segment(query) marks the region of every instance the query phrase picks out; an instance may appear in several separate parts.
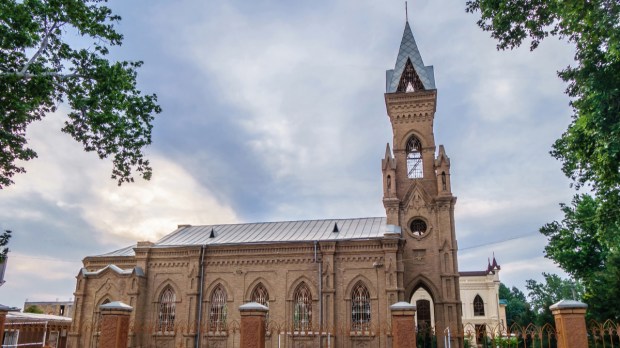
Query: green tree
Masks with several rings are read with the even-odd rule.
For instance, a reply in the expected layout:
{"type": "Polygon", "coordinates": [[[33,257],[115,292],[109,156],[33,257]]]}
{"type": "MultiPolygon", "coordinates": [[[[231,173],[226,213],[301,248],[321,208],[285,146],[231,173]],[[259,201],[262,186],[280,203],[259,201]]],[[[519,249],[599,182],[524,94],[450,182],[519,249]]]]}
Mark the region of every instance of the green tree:
{"type": "Polygon", "coordinates": [[[4,262],[9,251],[9,248],[5,246],[7,246],[11,236],[12,232],[13,231],[7,230],[5,230],[0,236],[0,247],[4,247],[0,252],[0,264],[4,262]]]}
{"type": "Polygon", "coordinates": [[[618,263],[620,259],[620,203],[620,3],[616,0],[471,0],[466,2],[466,10],[471,13],[479,12],[481,16],[477,24],[498,41],[498,50],[513,49],[528,41],[531,50],[537,48],[543,39],[549,36],[557,36],[574,45],[576,64],[559,72],[559,77],[569,84],[566,92],[571,99],[570,103],[573,109],[573,120],[560,139],[555,141],[551,154],[562,162],[562,170],[573,182],[577,189],[585,185],[591,190],[591,194],[582,194],[575,197],[571,206],[560,205],[565,217],[562,222],[553,222],[544,226],[540,231],[550,239],[545,256],[555,261],[570,274],[582,282],[586,288],[585,301],[589,304],[591,313],[598,319],[620,318],[620,306],[610,306],[608,300],[620,298],[620,288],[617,284],[618,263]]]}
{"type": "Polygon", "coordinates": [[[556,221],[545,225],[540,232],[549,238],[549,243],[545,248],[546,256],[554,260],[568,273],[573,277],[582,281],[586,290],[583,299],[589,306],[589,315],[594,319],[600,320],[611,319],[620,319],[620,253],[618,253],[618,245],[612,236],[620,234],[617,227],[601,221],[598,211],[602,205],[599,200],[589,195],[579,195],[574,198],[571,206],[561,205],[565,218],[560,222],[556,221]]]}
{"type": "Polygon", "coordinates": [[[499,294],[499,298],[507,301],[506,310],[506,318],[507,322],[506,325],[508,329],[512,328],[516,329],[515,324],[523,328],[527,327],[528,324],[533,323],[534,319],[534,315],[524,293],[514,286],[510,289],[500,282],[499,294]]]}
{"type": "Polygon", "coordinates": [[[28,306],[24,311],[26,313],[44,314],[44,312],[39,306],[35,305],[30,305],[32,306],[28,306]]]}
{"type": "Polygon", "coordinates": [[[526,281],[526,288],[528,291],[529,302],[536,316],[535,323],[541,326],[548,323],[553,325],[555,323],[554,318],[549,307],[554,304],[562,300],[570,299],[577,300],[582,300],[584,293],[584,288],[580,282],[569,279],[564,279],[554,274],[543,273],[544,281],[540,283],[531,279],[526,281]]]}
{"type": "Polygon", "coordinates": [[[137,68],[143,65],[141,61],[111,61],[106,58],[111,47],[121,45],[123,36],[115,30],[114,26],[121,18],[104,5],[105,0],[2,0],[0,4],[0,150],[0,188],[10,185],[15,174],[25,171],[18,161],[27,161],[37,157],[36,152],[27,146],[26,126],[54,112],[63,101],[70,109],[62,130],[83,144],[84,150],[96,152],[100,158],[112,157],[113,167],[111,176],[120,184],[133,181],[133,175],[137,172],[145,179],[149,179],[152,172],[149,161],[144,158],[143,148],[151,143],[152,122],[155,114],[161,112],[156,95],[144,95],[136,87],[137,68]]]}

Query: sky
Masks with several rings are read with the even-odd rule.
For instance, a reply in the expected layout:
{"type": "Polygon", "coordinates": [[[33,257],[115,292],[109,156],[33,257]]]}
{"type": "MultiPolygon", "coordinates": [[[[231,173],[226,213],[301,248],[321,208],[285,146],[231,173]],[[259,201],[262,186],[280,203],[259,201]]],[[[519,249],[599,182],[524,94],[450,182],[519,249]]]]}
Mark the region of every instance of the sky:
{"type": "MultiPolygon", "coordinates": [[[[0,191],[0,230],[13,230],[5,284],[0,289],[0,303],[22,308],[24,301],[72,300],[82,258],[107,252],[145,240],[156,241],[180,225],[385,216],[382,200],[381,160],[393,135],[384,105],[385,71],[394,67],[406,19],[403,1],[349,0],[277,1],[111,0],[108,5],[124,19],[116,27],[124,36],[123,46],[110,52],[113,59],[144,60],[138,79],[140,91],[157,94],[163,112],[154,121],[153,144],[145,150],[154,170],[153,179],[119,186],[110,177],[112,163],[82,150],[81,145],[59,131],[68,109],[62,105],[57,112],[28,127],[28,139],[39,158],[23,164],[28,173],[14,176],[15,184],[0,191]]],[[[542,272],[566,275],[544,256],[545,238],[537,232],[542,225],[562,218],[558,203],[569,202],[574,194],[560,169],[561,164],[549,155],[550,147],[570,123],[572,111],[557,71],[573,63],[573,48],[552,37],[531,53],[527,46],[511,51],[496,51],[496,41],[476,26],[477,15],[465,13],[464,0],[418,0],[409,3],[409,21],[425,64],[434,66],[438,98],[434,127],[436,144],[443,144],[451,161],[452,191],[458,198],[455,212],[460,270],[484,270],[493,252],[502,268],[500,278],[505,284],[525,290],[525,279],[542,280],[542,272]]]]}

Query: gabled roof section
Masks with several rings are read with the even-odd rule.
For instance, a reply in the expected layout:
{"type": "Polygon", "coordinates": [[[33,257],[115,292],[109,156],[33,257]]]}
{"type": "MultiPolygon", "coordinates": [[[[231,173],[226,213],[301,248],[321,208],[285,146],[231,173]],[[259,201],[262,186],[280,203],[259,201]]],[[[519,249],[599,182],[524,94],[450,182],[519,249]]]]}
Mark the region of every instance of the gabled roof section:
{"type": "Polygon", "coordinates": [[[408,60],[410,61],[425,90],[435,89],[434,71],[432,66],[425,66],[415,40],[408,22],[407,20],[394,70],[386,70],[386,93],[396,93],[408,60]]]}

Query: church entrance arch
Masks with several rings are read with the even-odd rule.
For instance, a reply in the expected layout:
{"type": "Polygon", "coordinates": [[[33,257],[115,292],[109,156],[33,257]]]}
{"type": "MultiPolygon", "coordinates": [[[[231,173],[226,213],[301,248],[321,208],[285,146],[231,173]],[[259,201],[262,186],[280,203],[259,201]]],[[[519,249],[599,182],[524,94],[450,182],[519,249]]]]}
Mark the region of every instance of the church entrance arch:
{"type": "Polygon", "coordinates": [[[416,323],[418,347],[425,348],[433,346],[435,321],[434,302],[432,295],[427,289],[421,286],[414,290],[409,303],[416,305],[415,323],[416,323]]]}

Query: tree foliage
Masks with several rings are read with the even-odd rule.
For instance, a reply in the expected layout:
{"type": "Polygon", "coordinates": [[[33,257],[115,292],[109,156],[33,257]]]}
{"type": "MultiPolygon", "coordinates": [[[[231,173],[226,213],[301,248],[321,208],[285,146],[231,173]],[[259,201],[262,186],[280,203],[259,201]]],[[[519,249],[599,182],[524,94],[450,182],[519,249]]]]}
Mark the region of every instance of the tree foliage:
{"type": "Polygon", "coordinates": [[[35,305],[29,305],[24,311],[24,313],[44,314],[44,312],[39,306],[35,305]]]}
{"type": "Polygon", "coordinates": [[[8,230],[6,230],[1,234],[0,235],[0,247],[4,247],[0,250],[0,264],[3,263],[9,251],[9,248],[5,246],[7,246],[9,241],[11,237],[12,231],[8,230]]]}
{"type": "Polygon", "coordinates": [[[531,279],[526,281],[526,288],[528,291],[529,302],[536,316],[536,324],[540,326],[548,323],[555,324],[554,318],[549,307],[562,300],[570,299],[577,300],[583,300],[584,288],[580,282],[569,279],[563,279],[554,274],[543,273],[544,281],[540,283],[531,279]]]}
{"type": "Polygon", "coordinates": [[[595,319],[601,320],[610,319],[620,319],[620,256],[617,237],[620,233],[617,225],[608,224],[600,218],[598,211],[601,207],[600,200],[589,195],[577,195],[570,206],[562,205],[565,218],[560,222],[556,221],[545,225],[540,232],[549,238],[549,243],[545,248],[546,256],[554,260],[568,273],[575,278],[582,281],[586,289],[583,299],[590,307],[589,314],[595,319]]]}
{"type": "Polygon", "coordinates": [[[19,162],[31,160],[37,156],[36,152],[27,146],[27,126],[57,109],[61,102],[71,108],[62,130],[83,144],[84,150],[96,152],[100,158],[112,157],[113,167],[112,176],[119,184],[133,181],[133,174],[137,171],[145,180],[150,178],[152,170],[143,153],[143,148],[151,143],[151,131],[154,114],[161,112],[156,95],[144,95],[136,86],[137,69],[142,65],[142,61],[111,61],[107,59],[111,47],[122,45],[123,36],[115,30],[114,26],[121,18],[104,5],[105,0],[2,0],[0,4],[0,150],[0,188],[10,185],[15,174],[25,171],[19,162]],[[76,43],[86,43],[84,48],[76,43]]]}
{"type": "Polygon", "coordinates": [[[515,324],[523,328],[527,327],[527,325],[534,322],[534,314],[529,303],[524,293],[514,286],[510,289],[500,282],[499,294],[499,298],[507,301],[506,310],[506,324],[507,328],[511,328],[515,324]]]}
{"type": "Polygon", "coordinates": [[[620,318],[620,306],[611,306],[606,301],[620,298],[620,288],[618,278],[620,255],[620,142],[620,3],[616,0],[469,0],[465,8],[469,12],[479,12],[481,16],[477,24],[498,41],[498,49],[513,49],[528,41],[531,50],[536,49],[544,38],[555,36],[564,39],[575,46],[575,64],[557,73],[568,85],[566,92],[571,99],[573,114],[572,122],[562,136],[555,141],[551,154],[562,162],[562,171],[570,178],[578,189],[585,185],[591,190],[591,194],[576,195],[571,205],[560,205],[566,217],[560,222],[556,221],[544,226],[540,231],[550,239],[545,256],[555,261],[571,275],[582,282],[586,288],[585,300],[590,306],[590,311],[597,319],[620,318]]]}

